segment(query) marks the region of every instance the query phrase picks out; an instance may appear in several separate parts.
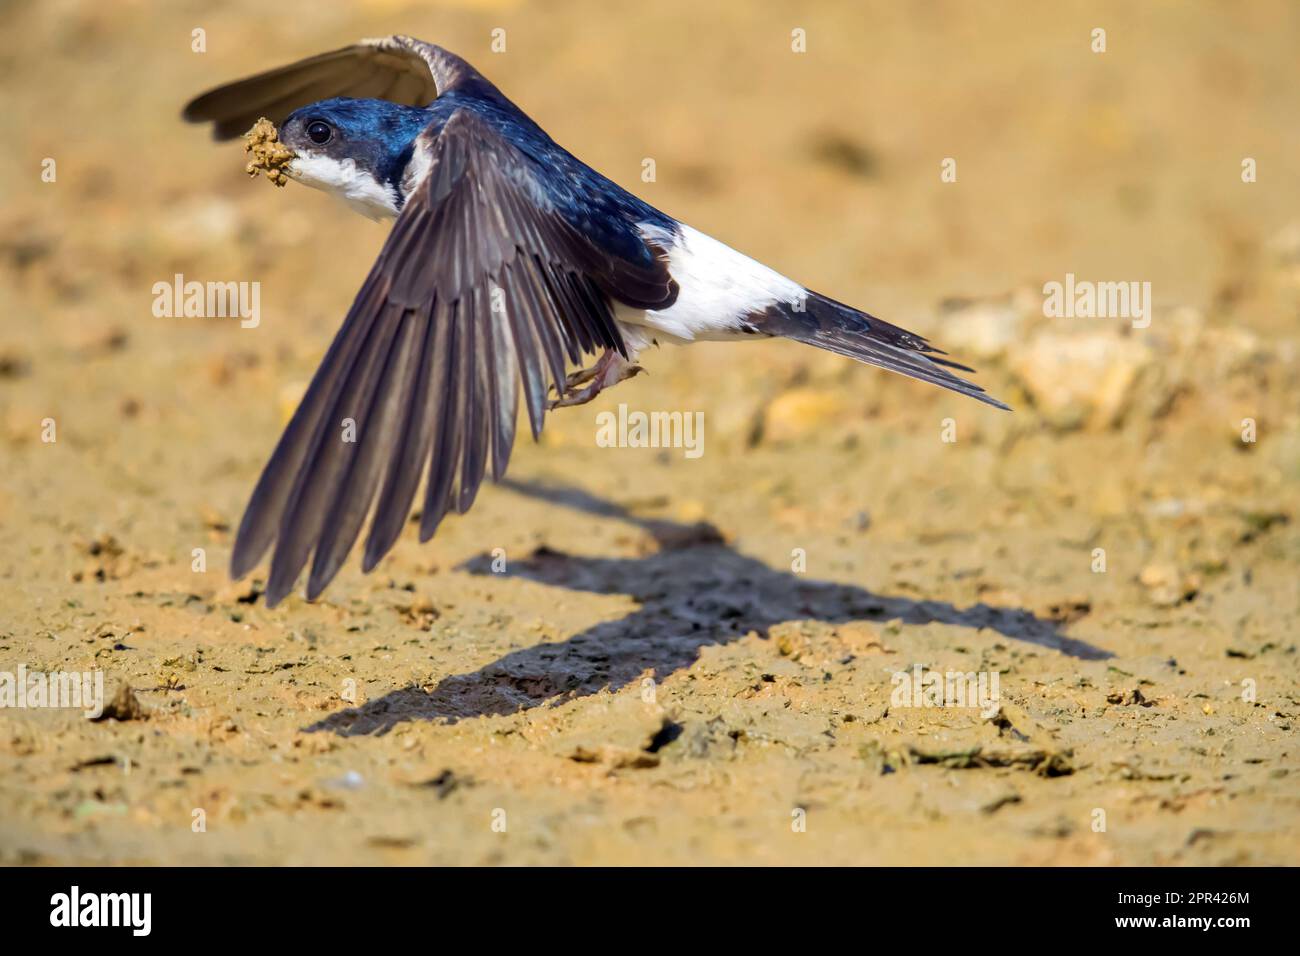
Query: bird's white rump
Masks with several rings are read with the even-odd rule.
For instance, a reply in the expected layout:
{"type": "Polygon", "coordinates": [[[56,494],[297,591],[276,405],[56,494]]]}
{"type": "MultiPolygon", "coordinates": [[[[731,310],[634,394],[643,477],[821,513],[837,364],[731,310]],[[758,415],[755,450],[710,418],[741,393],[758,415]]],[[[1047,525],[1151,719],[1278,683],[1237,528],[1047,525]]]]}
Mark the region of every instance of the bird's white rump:
{"type": "Polygon", "coordinates": [[[808,294],[802,286],[700,231],[680,222],[673,232],[648,223],[638,227],[646,240],[667,250],[669,273],[680,288],[676,300],[668,309],[646,312],[636,317],[620,314],[620,320],[648,326],[667,337],[684,343],[694,340],[728,340],[744,336],[744,316],[759,312],[776,303],[798,303],[808,294]]]}

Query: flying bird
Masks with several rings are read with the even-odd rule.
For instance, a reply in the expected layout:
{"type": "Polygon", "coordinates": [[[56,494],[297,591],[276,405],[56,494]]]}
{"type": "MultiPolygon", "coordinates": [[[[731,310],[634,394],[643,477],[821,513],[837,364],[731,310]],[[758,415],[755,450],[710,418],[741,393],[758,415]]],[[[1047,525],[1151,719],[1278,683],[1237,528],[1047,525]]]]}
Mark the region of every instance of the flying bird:
{"type": "Polygon", "coordinates": [[[292,158],[283,169],[290,179],[332,193],[369,218],[396,222],[252,494],[232,549],[232,576],[240,579],[273,547],[265,601],[272,607],[290,592],[310,559],[306,598],[315,599],[335,576],[372,513],[362,564],[368,573],[394,545],[425,477],[419,537],[427,542],[447,513],[468,511],[489,468],[494,481],[502,478],[513,446],[520,393],[535,440],[549,409],[582,403],[640,371],[638,355],[650,345],[782,337],[805,343],[1007,408],[949,370],[968,371],[919,336],[806,288],[637,198],[570,154],[465,60],[436,45],[399,35],[367,40],[219,87],[192,100],[182,114],[190,122],[211,122],[216,140],[235,139],[262,117],[272,120],[292,158]],[[348,419],[355,423],[355,440],[343,440],[348,419]],[[586,356],[596,356],[591,366],[572,372],[586,356]]]}

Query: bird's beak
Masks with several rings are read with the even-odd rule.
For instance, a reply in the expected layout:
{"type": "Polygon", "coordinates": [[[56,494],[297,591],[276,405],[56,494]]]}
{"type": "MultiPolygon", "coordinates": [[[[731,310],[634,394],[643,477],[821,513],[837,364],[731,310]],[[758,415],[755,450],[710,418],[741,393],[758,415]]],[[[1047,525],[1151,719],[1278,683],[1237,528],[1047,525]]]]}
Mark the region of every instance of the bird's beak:
{"type": "Polygon", "coordinates": [[[271,121],[264,117],[259,119],[244,137],[246,142],[245,150],[253,155],[245,169],[249,176],[255,178],[259,172],[264,172],[269,181],[280,188],[285,185],[292,174],[291,165],[296,156],[294,151],[279,141],[278,131],[271,121]]]}

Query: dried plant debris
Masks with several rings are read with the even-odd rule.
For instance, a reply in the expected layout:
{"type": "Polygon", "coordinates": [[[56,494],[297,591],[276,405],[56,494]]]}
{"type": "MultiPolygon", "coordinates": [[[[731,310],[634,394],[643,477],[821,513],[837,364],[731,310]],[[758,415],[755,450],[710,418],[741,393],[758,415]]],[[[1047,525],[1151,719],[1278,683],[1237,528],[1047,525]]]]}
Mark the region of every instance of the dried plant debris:
{"type": "Polygon", "coordinates": [[[288,165],[297,155],[292,150],[279,141],[277,129],[271,121],[264,117],[259,119],[244,137],[246,141],[245,149],[253,158],[245,168],[249,176],[255,178],[259,172],[264,172],[268,180],[277,186],[282,187],[287,183],[288,177],[285,171],[288,165]]]}

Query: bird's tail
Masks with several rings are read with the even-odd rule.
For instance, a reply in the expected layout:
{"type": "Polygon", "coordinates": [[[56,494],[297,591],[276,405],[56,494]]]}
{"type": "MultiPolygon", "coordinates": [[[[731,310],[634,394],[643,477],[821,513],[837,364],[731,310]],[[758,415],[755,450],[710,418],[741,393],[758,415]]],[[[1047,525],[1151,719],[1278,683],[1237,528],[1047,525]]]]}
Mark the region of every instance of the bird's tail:
{"type": "Polygon", "coordinates": [[[779,302],[770,306],[758,317],[749,317],[757,331],[795,340],[948,389],[1001,409],[1010,410],[1008,406],[986,394],[982,387],[952,374],[946,369],[973,372],[971,368],[941,357],[947,354],[931,346],[925,338],[809,290],[806,296],[794,302],[779,302]]]}

